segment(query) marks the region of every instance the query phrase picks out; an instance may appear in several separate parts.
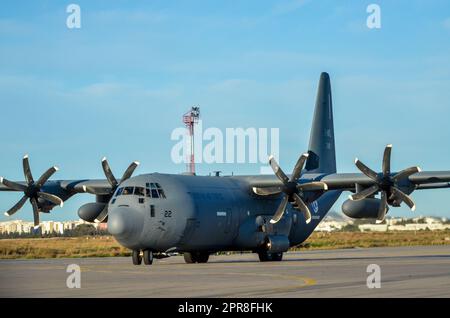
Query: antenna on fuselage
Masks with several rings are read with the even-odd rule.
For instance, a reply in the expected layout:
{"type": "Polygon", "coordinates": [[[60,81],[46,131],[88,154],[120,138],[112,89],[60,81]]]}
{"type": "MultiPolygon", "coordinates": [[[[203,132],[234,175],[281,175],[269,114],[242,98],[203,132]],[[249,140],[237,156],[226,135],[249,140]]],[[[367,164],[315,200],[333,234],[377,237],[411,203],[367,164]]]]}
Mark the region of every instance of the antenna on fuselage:
{"type": "Polygon", "coordinates": [[[194,145],[195,139],[195,135],[194,133],[195,125],[198,124],[200,117],[200,107],[196,106],[190,108],[192,109],[183,115],[183,122],[188,130],[190,146],[190,153],[186,155],[188,156],[187,161],[187,173],[195,176],[195,143],[194,145]]]}

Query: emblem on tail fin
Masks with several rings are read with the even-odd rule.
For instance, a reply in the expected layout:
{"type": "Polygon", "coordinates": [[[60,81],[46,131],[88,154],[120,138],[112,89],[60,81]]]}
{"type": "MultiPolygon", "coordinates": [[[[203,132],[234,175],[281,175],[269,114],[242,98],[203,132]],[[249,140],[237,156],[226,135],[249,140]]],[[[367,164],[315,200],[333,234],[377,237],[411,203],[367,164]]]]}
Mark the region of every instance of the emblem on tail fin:
{"type": "Polygon", "coordinates": [[[317,201],[313,201],[311,204],[311,207],[314,214],[317,214],[319,210],[318,202],[317,201]]]}

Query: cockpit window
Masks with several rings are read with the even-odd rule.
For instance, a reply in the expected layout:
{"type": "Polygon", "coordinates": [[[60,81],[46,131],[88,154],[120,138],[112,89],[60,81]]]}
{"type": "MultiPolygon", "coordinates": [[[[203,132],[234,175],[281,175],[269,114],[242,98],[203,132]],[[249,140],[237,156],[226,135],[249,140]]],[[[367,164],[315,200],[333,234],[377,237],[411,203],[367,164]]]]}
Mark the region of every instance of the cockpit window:
{"type": "Polygon", "coordinates": [[[115,195],[116,196],[120,196],[122,193],[124,188],[122,187],[118,189],[115,195]]]}
{"type": "Polygon", "coordinates": [[[145,195],[145,191],[143,187],[135,187],[134,192],[134,194],[139,196],[143,196],[145,195]]]}
{"type": "Polygon", "coordinates": [[[117,197],[123,195],[135,195],[140,197],[149,196],[149,189],[147,189],[143,187],[122,187],[118,189],[115,195],[115,197],[117,197]]]}
{"type": "Polygon", "coordinates": [[[160,198],[161,198],[165,199],[166,197],[164,191],[157,182],[156,185],[156,187],[160,198]]]}
{"type": "Polygon", "coordinates": [[[166,196],[164,191],[160,185],[159,183],[146,183],[146,195],[147,197],[156,198],[166,199],[166,196]]]}
{"type": "Polygon", "coordinates": [[[122,195],[132,195],[133,193],[134,188],[132,187],[125,187],[122,193],[122,195]]]}

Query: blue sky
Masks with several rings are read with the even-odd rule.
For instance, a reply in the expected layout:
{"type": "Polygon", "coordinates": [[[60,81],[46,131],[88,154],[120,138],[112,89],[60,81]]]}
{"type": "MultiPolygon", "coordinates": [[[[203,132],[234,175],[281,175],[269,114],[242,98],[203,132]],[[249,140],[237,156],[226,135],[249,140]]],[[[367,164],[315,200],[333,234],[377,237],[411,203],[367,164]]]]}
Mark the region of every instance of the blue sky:
{"type": "MultiPolygon", "coordinates": [[[[201,105],[204,127],[234,127],[280,128],[281,164],[289,172],[299,156],[307,147],[318,78],[322,70],[331,74],[334,103],[338,169],[342,172],[356,172],[353,161],[356,156],[372,167],[379,169],[384,145],[393,143],[393,170],[419,164],[424,170],[450,170],[450,5],[448,1],[218,1],[193,1],[73,1],[81,6],[81,30],[66,28],[66,6],[71,2],[57,1],[11,1],[0,4],[0,81],[1,137],[0,175],[17,180],[23,179],[21,161],[23,155],[28,152],[35,176],[54,164],[60,166],[57,179],[103,178],[100,161],[106,155],[118,176],[132,160],[141,160],[137,173],[158,172],[178,173],[185,170],[185,166],[172,163],[169,152],[174,144],[169,138],[173,129],[180,126],[181,115],[192,105],[201,105]],[[366,27],[366,8],[372,2],[381,6],[382,29],[372,31],[366,27]]],[[[413,193],[418,207],[415,214],[450,216],[449,189],[413,193]]],[[[77,207],[94,198],[81,194],[43,219],[75,219],[77,207]]],[[[203,175],[215,170],[242,174],[258,174],[260,165],[200,165],[198,169],[203,175]]],[[[0,193],[0,210],[6,210],[20,198],[20,194],[0,193]]],[[[28,205],[14,216],[21,219],[30,219],[32,209],[28,205]]],[[[405,208],[391,209],[391,215],[414,215],[405,208]]]]}

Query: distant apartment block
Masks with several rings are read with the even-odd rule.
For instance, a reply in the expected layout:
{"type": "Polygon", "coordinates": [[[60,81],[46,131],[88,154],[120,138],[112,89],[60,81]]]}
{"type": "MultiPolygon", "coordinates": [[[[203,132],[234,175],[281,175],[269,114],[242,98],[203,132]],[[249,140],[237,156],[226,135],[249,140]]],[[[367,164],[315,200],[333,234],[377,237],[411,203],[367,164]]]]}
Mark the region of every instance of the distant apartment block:
{"type": "MultiPolygon", "coordinates": [[[[357,226],[361,232],[368,231],[379,232],[392,231],[410,231],[429,230],[433,231],[438,230],[445,230],[450,229],[450,225],[445,218],[421,217],[413,219],[395,218],[387,218],[385,224],[361,224],[357,226]]],[[[83,224],[89,224],[100,230],[107,230],[107,223],[89,223],[80,219],[76,221],[66,221],[62,222],[54,221],[45,221],[41,222],[42,233],[47,234],[57,233],[62,234],[68,230],[72,230],[77,226],[83,224]]],[[[16,233],[20,234],[25,233],[31,233],[34,223],[20,220],[14,221],[0,222],[0,233],[5,234],[16,233]]],[[[329,232],[340,231],[347,225],[354,224],[354,220],[336,220],[332,218],[326,218],[317,226],[316,231],[321,232],[329,232]]]]}
{"type": "MultiPolygon", "coordinates": [[[[384,224],[373,224],[369,223],[365,224],[359,224],[358,229],[363,232],[370,231],[375,232],[398,231],[411,231],[428,230],[432,231],[439,230],[445,230],[450,229],[450,225],[445,218],[421,217],[411,219],[401,218],[388,218],[384,224]]],[[[353,220],[337,220],[326,218],[317,226],[316,231],[321,232],[328,232],[339,231],[347,225],[354,224],[353,220]]]]}
{"type": "MultiPolygon", "coordinates": [[[[83,224],[90,224],[97,229],[106,230],[106,224],[89,223],[81,219],[77,221],[66,221],[62,222],[54,221],[41,221],[41,229],[43,234],[51,234],[53,233],[64,234],[64,232],[68,230],[73,230],[77,226],[83,224]]],[[[21,220],[12,221],[0,222],[0,233],[4,234],[19,233],[17,234],[31,233],[33,228],[33,222],[29,222],[21,220]]]]}

